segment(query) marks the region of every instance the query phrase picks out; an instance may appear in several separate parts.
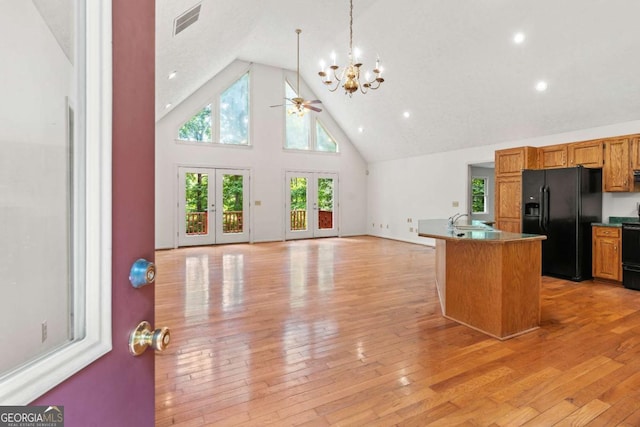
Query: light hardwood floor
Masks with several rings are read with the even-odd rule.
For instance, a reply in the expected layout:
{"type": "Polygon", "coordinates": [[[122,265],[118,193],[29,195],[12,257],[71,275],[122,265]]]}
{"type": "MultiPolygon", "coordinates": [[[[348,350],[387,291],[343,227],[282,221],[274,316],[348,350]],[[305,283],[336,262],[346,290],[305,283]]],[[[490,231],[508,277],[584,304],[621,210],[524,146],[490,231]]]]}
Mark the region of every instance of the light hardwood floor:
{"type": "Polygon", "coordinates": [[[640,294],[614,285],[543,278],[541,329],[503,343],[442,317],[434,284],[434,250],[429,247],[370,237],[357,237],[189,248],[157,252],[156,324],[172,327],[172,343],[165,353],[156,355],[156,426],[247,425],[373,426],[406,425],[548,426],[553,425],[640,426],[640,294]]]}

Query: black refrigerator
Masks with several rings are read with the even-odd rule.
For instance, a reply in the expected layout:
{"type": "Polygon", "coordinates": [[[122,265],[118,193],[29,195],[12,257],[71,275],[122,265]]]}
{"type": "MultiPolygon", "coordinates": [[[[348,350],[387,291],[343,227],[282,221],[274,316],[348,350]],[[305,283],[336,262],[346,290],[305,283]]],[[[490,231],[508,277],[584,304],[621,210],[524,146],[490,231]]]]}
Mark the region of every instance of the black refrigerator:
{"type": "Polygon", "coordinates": [[[580,167],[539,170],[524,170],[522,174],[522,233],[544,234],[548,238],[542,241],[542,274],[563,278],[575,281],[581,281],[592,277],[591,222],[601,222],[602,210],[602,170],[580,167]]]}

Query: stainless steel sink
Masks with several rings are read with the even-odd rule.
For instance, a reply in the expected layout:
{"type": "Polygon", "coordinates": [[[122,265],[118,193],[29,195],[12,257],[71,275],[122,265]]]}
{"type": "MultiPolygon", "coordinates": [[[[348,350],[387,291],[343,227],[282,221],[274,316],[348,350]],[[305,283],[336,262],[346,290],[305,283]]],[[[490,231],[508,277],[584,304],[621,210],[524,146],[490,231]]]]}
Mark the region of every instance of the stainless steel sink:
{"type": "Polygon", "coordinates": [[[497,231],[493,229],[492,228],[485,225],[455,225],[455,229],[463,231],[497,231]]]}

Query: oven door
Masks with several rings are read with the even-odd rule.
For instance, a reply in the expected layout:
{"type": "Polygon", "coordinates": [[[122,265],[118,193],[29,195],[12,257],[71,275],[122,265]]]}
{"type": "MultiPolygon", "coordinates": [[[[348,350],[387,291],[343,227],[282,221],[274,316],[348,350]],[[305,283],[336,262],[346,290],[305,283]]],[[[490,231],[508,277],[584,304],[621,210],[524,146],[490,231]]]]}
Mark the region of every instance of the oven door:
{"type": "Polygon", "coordinates": [[[622,261],[623,265],[630,264],[640,265],[640,224],[631,224],[625,223],[622,227],[622,261]]]}
{"type": "Polygon", "coordinates": [[[629,289],[640,290],[640,265],[623,265],[623,283],[624,287],[629,289]]]}

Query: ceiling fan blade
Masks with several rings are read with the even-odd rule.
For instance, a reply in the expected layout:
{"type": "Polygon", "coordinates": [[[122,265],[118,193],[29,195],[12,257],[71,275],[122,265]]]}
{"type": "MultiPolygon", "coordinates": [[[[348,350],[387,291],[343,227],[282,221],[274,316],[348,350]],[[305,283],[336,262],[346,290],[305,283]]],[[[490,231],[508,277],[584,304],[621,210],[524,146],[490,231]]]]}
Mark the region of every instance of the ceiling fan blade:
{"type": "Polygon", "coordinates": [[[304,104],[319,104],[323,102],[319,100],[307,100],[309,101],[304,101],[304,104]]]}
{"type": "Polygon", "coordinates": [[[322,110],[322,109],[309,105],[305,104],[301,105],[305,108],[318,112],[321,112],[322,110]]]}

